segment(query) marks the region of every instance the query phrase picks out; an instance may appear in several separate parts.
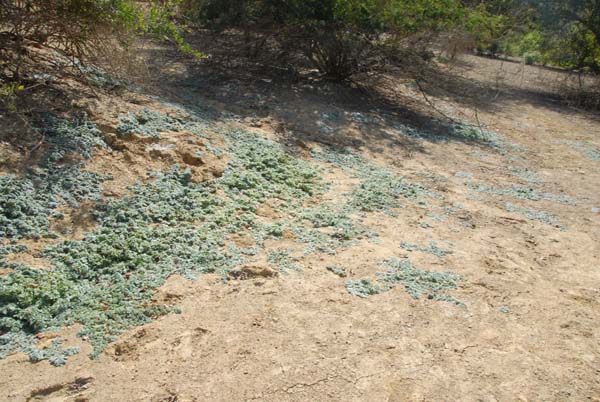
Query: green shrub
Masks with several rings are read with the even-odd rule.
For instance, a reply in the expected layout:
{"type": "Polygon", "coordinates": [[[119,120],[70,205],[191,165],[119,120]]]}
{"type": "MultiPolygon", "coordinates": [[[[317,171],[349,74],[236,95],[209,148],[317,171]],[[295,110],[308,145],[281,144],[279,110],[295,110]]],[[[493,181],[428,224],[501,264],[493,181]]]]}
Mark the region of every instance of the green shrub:
{"type": "Polygon", "coordinates": [[[530,65],[532,65],[538,63],[541,59],[541,55],[537,52],[535,53],[525,53],[523,56],[523,57],[525,64],[530,65]]]}
{"type": "Polygon", "coordinates": [[[458,0],[290,0],[285,2],[277,0],[191,0],[183,3],[189,15],[198,20],[220,28],[234,27],[244,29],[248,36],[253,28],[274,39],[285,53],[300,54],[306,62],[328,77],[343,80],[360,71],[366,70],[386,59],[390,61],[399,56],[395,51],[400,45],[400,40],[408,36],[434,32],[445,29],[458,23],[463,18],[463,10],[458,0]]]}
{"type": "MultiPolygon", "coordinates": [[[[107,57],[112,57],[116,47],[128,48],[135,39],[148,33],[158,38],[172,40],[184,52],[202,56],[186,43],[182,36],[182,27],[176,18],[177,8],[181,0],[151,0],[143,3],[132,0],[46,0],[26,1],[0,0],[0,80],[0,97],[6,105],[14,104],[11,98],[16,92],[11,90],[13,84],[19,89],[26,76],[30,76],[40,68],[39,63],[35,58],[35,52],[31,51],[32,46],[54,50],[58,55],[67,56],[64,60],[83,73],[91,72],[82,63],[107,57]]],[[[99,84],[113,85],[101,78],[99,84]]],[[[94,80],[99,78],[97,74],[92,74],[94,80]]]]}

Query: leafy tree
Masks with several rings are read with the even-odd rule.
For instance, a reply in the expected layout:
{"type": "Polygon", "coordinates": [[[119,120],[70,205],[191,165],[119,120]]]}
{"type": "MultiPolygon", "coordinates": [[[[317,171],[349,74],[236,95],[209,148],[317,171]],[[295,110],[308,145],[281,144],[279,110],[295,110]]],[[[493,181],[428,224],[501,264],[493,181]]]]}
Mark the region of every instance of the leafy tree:
{"type": "Polygon", "coordinates": [[[598,73],[600,72],[600,0],[532,0],[539,11],[539,18],[541,30],[546,35],[546,42],[543,49],[547,54],[548,60],[563,67],[580,69],[586,68],[598,73]]]}
{"type": "Polygon", "coordinates": [[[249,0],[190,0],[185,3],[189,14],[204,22],[220,28],[233,27],[248,29],[259,27],[277,41],[282,48],[298,50],[311,65],[331,78],[344,79],[359,71],[370,68],[384,60],[392,48],[397,48],[406,37],[439,31],[461,22],[464,17],[464,10],[459,0],[249,0]]]}
{"type": "Polygon", "coordinates": [[[173,19],[178,1],[153,1],[144,6],[133,0],[0,0],[0,66],[4,69],[2,76],[16,80],[20,78],[23,61],[28,52],[27,48],[31,46],[49,48],[68,56],[82,61],[96,54],[104,48],[110,49],[116,45],[126,46],[132,42],[135,37],[147,33],[155,34],[175,40],[183,49],[191,52],[181,37],[180,29],[173,19]]]}

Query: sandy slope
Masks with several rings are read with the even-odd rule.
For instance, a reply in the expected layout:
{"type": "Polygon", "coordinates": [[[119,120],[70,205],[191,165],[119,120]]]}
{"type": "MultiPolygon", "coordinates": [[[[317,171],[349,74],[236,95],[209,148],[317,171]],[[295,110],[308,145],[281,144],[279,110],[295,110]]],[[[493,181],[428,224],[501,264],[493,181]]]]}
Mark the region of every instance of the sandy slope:
{"type": "MultiPolygon", "coordinates": [[[[320,255],[303,258],[304,272],[271,278],[257,278],[223,283],[215,276],[205,276],[194,282],[172,276],[157,298],[179,305],[183,313],[166,316],[146,326],[132,329],[95,361],[86,357],[91,347],[75,337],[76,327],[65,332],[73,343],[82,345],[82,353],[71,358],[66,366],[55,369],[46,362],[31,364],[20,354],[0,361],[0,401],[344,401],[600,401],[600,211],[600,162],[589,159],[566,141],[586,141],[600,149],[600,123],[579,112],[527,97],[515,97],[479,114],[480,120],[527,150],[504,155],[472,144],[411,141],[419,151],[407,151],[406,138],[375,136],[388,129],[377,123],[338,128],[364,144],[363,151],[378,162],[388,164],[404,176],[436,188],[444,195],[429,210],[410,204],[395,219],[383,214],[369,214],[366,224],[381,234],[379,244],[363,242],[334,256],[320,255]],[[466,304],[465,308],[442,302],[413,299],[400,287],[364,300],[346,293],[345,281],[324,269],[333,263],[349,268],[352,279],[374,275],[379,261],[392,256],[410,256],[417,266],[436,271],[450,270],[466,278],[459,289],[450,293],[466,304]],[[534,187],[547,193],[568,195],[580,201],[576,206],[545,201],[523,203],[501,196],[470,193],[465,183],[468,178],[500,188],[525,181],[511,174],[511,167],[528,168],[544,182],[534,187]],[[565,231],[504,209],[507,201],[550,212],[559,217],[565,231]],[[431,239],[455,251],[444,258],[401,248],[400,241],[425,244],[431,239]],[[453,213],[444,213],[444,207],[463,206],[453,213]]],[[[343,107],[290,97],[278,112],[295,115],[286,124],[315,124],[311,112],[344,112],[343,107]]],[[[336,186],[324,197],[335,202],[353,182],[341,169],[330,173],[336,186]]],[[[283,134],[273,124],[263,123],[258,130],[273,138],[283,134]]]]}

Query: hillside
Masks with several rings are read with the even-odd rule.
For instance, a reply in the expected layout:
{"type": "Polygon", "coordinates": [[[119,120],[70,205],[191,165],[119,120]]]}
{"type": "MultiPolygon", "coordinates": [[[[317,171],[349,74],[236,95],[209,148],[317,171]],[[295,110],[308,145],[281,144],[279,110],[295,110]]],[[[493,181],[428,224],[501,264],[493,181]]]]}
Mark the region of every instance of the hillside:
{"type": "Polygon", "coordinates": [[[74,104],[76,113],[43,116],[43,141],[34,147],[6,140],[21,130],[18,121],[0,128],[0,321],[9,331],[0,335],[0,401],[432,401],[441,400],[486,401],[600,401],[600,119],[592,114],[559,102],[554,85],[564,72],[466,55],[438,82],[462,86],[463,97],[425,87],[426,99],[416,86],[398,77],[387,78],[404,96],[393,108],[383,95],[306,76],[294,81],[276,73],[260,75],[251,71],[220,74],[181,59],[164,65],[156,53],[152,82],[138,86],[113,82],[99,70],[94,91],[71,84],[81,95],[74,104]]]}

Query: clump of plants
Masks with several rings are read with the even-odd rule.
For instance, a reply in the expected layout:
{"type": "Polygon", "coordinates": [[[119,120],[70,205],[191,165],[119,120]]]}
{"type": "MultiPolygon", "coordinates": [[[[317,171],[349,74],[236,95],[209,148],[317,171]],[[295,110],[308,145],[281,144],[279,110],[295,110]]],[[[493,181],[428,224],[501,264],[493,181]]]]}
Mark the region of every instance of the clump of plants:
{"type": "MultiPolygon", "coordinates": [[[[166,172],[152,172],[146,183],[133,185],[125,197],[99,201],[97,188],[103,178],[86,171],[83,164],[67,165],[67,153],[44,159],[43,175],[24,180],[14,177],[1,177],[1,215],[6,222],[4,238],[30,238],[49,226],[47,219],[58,205],[89,198],[98,200],[93,213],[99,226],[80,240],[66,240],[47,248],[43,255],[53,265],[43,270],[32,269],[24,265],[15,266],[13,272],[0,278],[0,327],[3,354],[21,350],[29,353],[32,359],[47,358],[60,365],[72,351],[56,345],[51,349],[36,352],[31,350],[36,334],[76,323],[84,325],[79,335],[93,344],[93,358],[125,330],[170,312],[177,311],[176,307],[157,304],[154,299],[155,290],[171,275],[178,274],[192,278],[204,273],[217,273],[226,281],[232,272],[263,251],[265,240],[282,238],[288,230],[297,242],[306,244],[305,253],[320,251],[332,253],[363,238],[373,238],[376,234],[354,221],[352,214],[371,204],[375,210],[399,205],[395,198],[415,199],[428,192],[422,187],[408,185],[389,171],[363,163],[355,172],[364,181],[377,179],[385,185],[383,192],[366,185],[346,204],[307,207],[311,198],[324,192],[329,185],[322,180],[320,168],[295,156],[280,144],[242,130],[221,130],[229,163],[222,177],[208,182],[194,183],[189,172],[176,167],[166,172]],[[265,202],[273,203],[287,217],[266,223],[257,216],[258,207],[265,202]],[[255,247],[240,248],[230,240],[233,234],[245,232],[255,239],[255,247]],[[53,357],[63,349],[63,360],[53,357]],[[34,186],[33,179],[47,180],[34,186]]],[[[129,120],[134,130],[145,129],[151,136],[196,123],[196,135],[205,135],[200,129],[202,123],[168,119],[154,112],[129,120]]],[[[71,135],[69,125],[64,140],[71,151],[91,155],[97,133],[92,126],[84,125],[87,134],[80,139],[71,135]]],[[[301,269],[298,259],[288,249],[269,252],[267,260],[281,272],[301,269]]],[[[4,247],[0,252],[0,257],[19,250],[4,247]]]]}
{"type": "Polygon", "coordinates": [[[346,268],[336,265],[330,265],[325,268],[328,270],[328,271],[340,277],[346,277],[348,274],[346,268]]]}
{"type": "Polygon", "coordinates": [[[118,135],[133,134],[138,134],[154,138],[159,138],[161,133],[169,131],[178,132],[184,130],[184,123],[178,119],[164,114],[152,111],[148,109],[143,109],[140,111],[119,117],[119,124],[116,131],[118,135]]]}
{"type": "Polygon", "coordinates": [[[355,239],[370,238],[375,238],[377,234],[363,225],[358,223],[351,217],[352,209],[349,204],[336,205],[329,203],[324,203],[313,207],[304,209],[299,215],[300,219],[308,222],[315,228],[326,229],[328,234],[333,238],[343,242],[355,239]]]}
{"type": "Polygon", "coordinates": [[[371,280],[364,278],[366,279],[354,280],[348,280],[346,283],[346,289],[351,295],[363,298],[389,291],[391,288],[384,286],[373,284],[371,280]]]}
{"type": "MultiPolygon", "coordinates": [[[[326,185],[321,178],[321,172],[319,168],[290,154],[284,147],[279,144],[243,130],[228,130],[221,132],[228,146],[230,162],[222,178],[218,180],[217,184],[227,195],[230,200],[240,209],[253,215],[260,205],[269,201],[273,201],[277,204],[280,211],[290,213],[301,208],[303,201],[326,190],[326,185]]],[[[269,233],[257,233],[257,236],[262,237],[270,235],[269,233]]]]}
{"type": "Polygon", "coordinates": [[[106,147],[102,134],[95,124],[88,120],[87,115],[81,115],[71,120],[63,119],[51,115],[47,115],[44,120],[42,130],[44,134],[44,152],[43,157],[40,163],[42,167],[47,167],[54,163],[62,162],[67,157],[75,155],[88,159],[91,157],[94,147],[106,147]]]}
{"type": "Polygon", "coordinates": [[[351,205],[362,211],[369,212],[380,211],[389,214],[393,214],[393,209],[402,207],[402,199],[416,200],[423,197],[431,196],[433,192],[420,185],[410,183],[390,172],[382,169],[374,169],[369,172],[364,172],[364,179],[358,187],[353,190],[351,205]]]}
{"type": "MultiPolygon", "coordinates": [[[[171,306],[157,305],[153,299],[154,292],[170,275],[179,274],[190,277],[205,273],[218,273],[226,281],[229,273],[259,251],[242,249],[228,240],[232,234],[244,231],[258,235],[263,228],[257,223],[256,208],[267,200],[278,199],[286,211],[300,211],[303,201],[326,189],[318,168],[289,154],[278,144],[248,133],[235,131],[222,133],[229,146],[231,162],[223,176],[210,182],[193,183],[189,172],[176,167],[170,171],[152,173],[147,183],[132,186],[126,197],[100,202],[93,212],[99,226],[82,240],[67,240],[47,248],[43,254],[53,265],[41,271],[18,265],[11,274],[0,278],[0,331],[3,335],[3,350],[10,353],[20,350],[28,352],[36,334],[75,323],[84,324],[79,335],[86,338],[94,347],[93,357],[97,355],[123,331],[176,309],[171,306]]],[[[10,220],[6,235],[26,237],[34,236],[34,231],[49,227],[47,218],[64,197],[57,196],[57,203],[48,205],[54,198],[40,196],[51,190],[60,195],[66,185],[64,180],[42,186],[39,193],[30,182],[23,182],[14,177],[2,177],[2,218],[10,220]]],[[[268,254],[269,261],[283,271],[298,269],[297,260],[284,250],[268,254]]],[[[173,122],[155,123],[157,132],[169,131],[173,122]]],[[[72,197],[89,196],[78,188],[72,197]]],[[[50,165],[54,168],[63,158],[56,158],[50,165]]],[[[37,357],[51,356],[38,351],[37,357]]],[[[2,255],[15,250],[3,249],[2,255]]],[[[297,230],[318,230],[312,227],[297,230]]],[[[298,217],[298,228],[303,218],[298,217]]]]}
{"type": "Polygon", "coordinates": [[[76,61],[75,63],[79,69],[85,76],[90,83],[95,86],[102,89],[107,90],[112,90],[117,88],[121,88],[127,86],[126,82],[125,82],[114,77],[106,71],[96,66],[92,65],[85,65],[80,62],[76,61]]]}
{"type": "Polygon", "coordinates": [[[515,212],[520,214],[531,220],[536,220],[561,229],[562,230],[567,230],[560,223],[560,219],[553,214],[548,212],[527,208],[520,207],[511,203],[507,203],[505,207],[507,211],[511,212],[515,212]]]}
{"type": "Polygon", "coordinates": [[[50,235],[49,228],[49,219],[54,213],[57,203],[53,201],[48,194],[44,194],[36,190],[31,180],[19,178],[13,175],[0,176],[0,239],[38,238],[50,235]]]}
{"type": "Polygon", "coordinates": [[[403,241],[401,241],[400,246],[404,249],[408,251],[420,251],[426,253],[431,254],[440,258],[442,258],[448,255],[453,253],[453,251],[440,248],[435,241],[431,240],[428,246],[422,246],[403,241]]]}
{"type": "Polygon", "coordinates": [[[69,356],[79,353],[80,349],[77,347],[62,348],[63,341],[59,338],[55,338],[50,345],[41,348],[37,347],[39,341],[36,337],[21,334],[7,333],[0,336],[0,360],[13,353],[20,352],[26,353],[33,364],[47,359],[53,366],[63,366],[66,362],[69,356]]]}
{"type": "Polygon", "coordinates": [[[512,168],[510,170],[513,175],[531,184],[543,184],[543,180],[540,179],[536,173],[526,168],[512,168]]]}
{"type": "Polygon", "coordinates": [[[426,271],[416,268],[408,258],[399,259],[395,258],[391,258],[379,264],[388,270],[377,273],[377,284],[375,284],[369,279],[351,280],[347,281],[346,285],[348,292],[356,296],[364,297],[389,291],[398,285],[402,285],[414,300],[426,295],[427,299],[445,301],[458,305],[465,305],[462,302],[443,292],[457,288],[462,280],[461,276],[448,272],[440,272],[426,271]]]}
{"type": "Polygon", "coordinates": [[[46,138],[39,164],[21,177],[10,175],[0,176],[0,240],[5,239],[15,240],[25,238],[55,237],[49,230],[51,218],[59,219],[63,217],[55,210],[61,205],[76,206],[82,200],[97,200],[100,194],[99,185],[112,177],[84,170],[85,164],[70,161],[82,157],[86,159],[90,157],[95,146],[105,146],[98,128],[83,117],[69,121],[48,116],[44,128],[46,138]]]}
{"type": "Polygon", "coordinates": [[[290,250],[279,249],[269,253],[267,257],[268,262],[274,266],[277,270],[283,274],[289,274],[290,269],[301,273],[302,269],[298,264],[298,259],[292,255],[290,250]]]}
{"type": "Polygon", "coordinates": [[[536,201],[544,200],[565,204],[574,205],[578,204],[576,200],[566,195],[559,195],[541,192],[533,188],[520,185],[512,185],[511,188],[500,188],[472,182],[466,182],[467,185],[471,190],[492,195],[506,196],[525,200],[536,201]]]}
{"type": "Polygon", "coordinates": [[[406,199],[418,202],[427,197],[439,197],[436,193],[419,184],[412,184],[388,169],[368,163],[364,158],[347,149],[326,148],[319,152],[313,151],[315,159],[330,163],[351,173],[362,181],[360,185],[351,191],[349,206],[358,211],[369,212],[382,212],[393,215],[395,209],[403,207],[402,200],[406,199]]]}
{"type": "Polygon", "coordinates": [[[563,141],[571,146],[575,148],[589,159],[593,161],[600,161],[600,149],[593,146],[585,142],[581,141],[563,141]]]}

